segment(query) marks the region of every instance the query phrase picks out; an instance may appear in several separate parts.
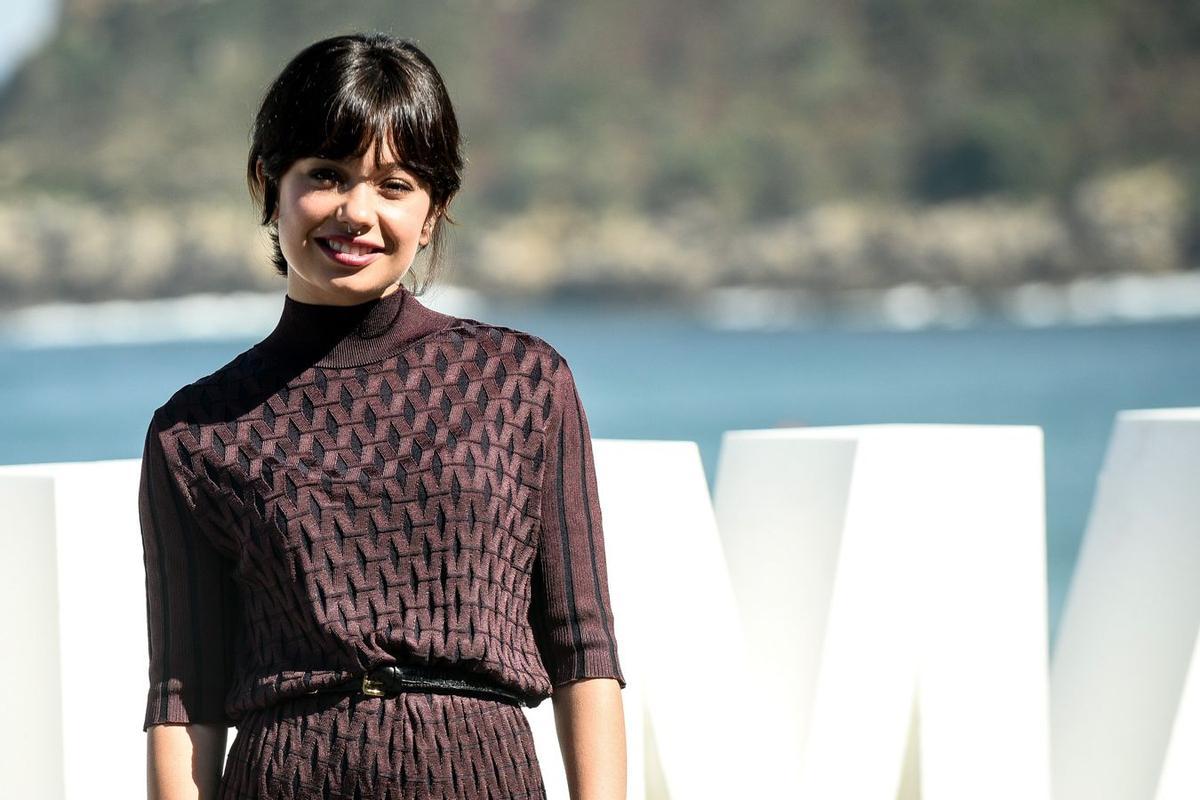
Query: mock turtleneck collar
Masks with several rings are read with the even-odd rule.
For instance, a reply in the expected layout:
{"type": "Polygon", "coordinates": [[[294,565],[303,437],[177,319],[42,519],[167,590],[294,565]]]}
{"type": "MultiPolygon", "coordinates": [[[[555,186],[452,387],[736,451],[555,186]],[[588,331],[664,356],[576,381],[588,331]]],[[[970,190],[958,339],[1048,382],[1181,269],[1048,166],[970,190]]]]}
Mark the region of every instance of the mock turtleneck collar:
{"type": "Polygon", "coordinates": [[[380,360],[396,353],[409,343],[427,334],[453,324],[456,318],[433,310],[421,304],[408,288],[401,285],[397,290],[386,296],[347,306],[307,303],[285,295],[282,313],[273,331],[254,347],[267,355],[289,361],[302,360],[314,366],[337,368],[359,366],[380,360]]]}

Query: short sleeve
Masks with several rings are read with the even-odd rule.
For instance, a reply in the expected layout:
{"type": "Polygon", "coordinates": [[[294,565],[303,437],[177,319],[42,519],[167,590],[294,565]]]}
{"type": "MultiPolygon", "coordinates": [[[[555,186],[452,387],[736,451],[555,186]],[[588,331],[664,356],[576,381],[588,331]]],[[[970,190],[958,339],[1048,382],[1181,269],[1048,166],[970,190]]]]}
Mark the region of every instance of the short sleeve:
{"type": "Polygon", "coordinates": [[[144,555],[149,659],[149,687],[143,730],[160,723],[230,723],[225,714],[225,698],[231,676],[231,642],[236,615],[236,587],[231,580],[228,560],[217,551],[204,533],[179,468],[174,466],[156,414],[147,433],[142,460],[138,503],[144,555]]]}
{"type": "Polygon", "coordinates": [[[614,677],[623,689],[626,683],[620,667],[607,576],[603,527],[588,423],[570,369],[559,356],[545,431],[541,491],[541,531],[532,579],[531,618],[540,653],[553,687],[583,678],[614,677]]]}

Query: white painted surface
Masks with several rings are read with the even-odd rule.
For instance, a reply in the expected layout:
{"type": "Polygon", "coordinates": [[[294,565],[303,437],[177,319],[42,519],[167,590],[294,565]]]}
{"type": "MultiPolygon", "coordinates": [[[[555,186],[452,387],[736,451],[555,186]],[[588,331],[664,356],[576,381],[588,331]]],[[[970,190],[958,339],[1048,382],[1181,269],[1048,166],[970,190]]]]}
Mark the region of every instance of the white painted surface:
{"type": "Polygon", "coordinates": [[[0,685],[4,686],[0,731],[0,797],[57,800],[66,796],[63,781],[63,742],[62,705],[59,691],[60,645],[58,614],[58,572],[53,531],[55,512],[54,481],[41,476],[0,477],[0,508],[5,509],[0,537],[0,602],[5,612],[3,656],[0,660],[0,685]]]}
{"type": "MultiPolygon", "coordinates": [[[[698,448],[694,442],[596,440],[594,452],[608,545],[610,582],[627,679],[640,682],[659,763],[645,765],[655,773],[650,783],[663,782],[670,797],[700,800],[737,797],[787,797],[780,789],[786,758],[762,726],[778,716],[759,685],[747,680],[746,650],[698,448]]],[[[643,746],[630,740],[632,778],[635,752],[643,746]]],[[[627,718],[642,714],[626,701],[627,718]]]]}
{"type": "Polygon", "coordinates": [[[1057,800],[1170,800],[1200,796],[1196,748],[1200,710],[1195,648],[1200,616],[1200,408],[1120,412],[1097,484],[1096,496],[1063,613],[1052,664],[1052,749],[1057,800]]]}
{"type": "Polygon", "coordinates": [[[729,432],[724,439],[715,494],[718,519],[760,684],[778,688],[799,760],[797,797],[894,800],[901,791],[911,729],[918,733],[921,798],[1049,798],[1045,545],[1041,430],[1026,426],[870,425],[729,432]]]}
{"type": "MultiPolygon", "coordinates": [[[[14,562],[37,572],[42,583],[33,598],[19,589],[6,599],[5,608],[20,609],[51,630],[50,616],[57,603],[58,663],[39,660],[36,664],[46,683],[18,683],[59,706],[57,759],[65,798],[88,798],[95,790],[97,776],[103,776],[108,795],[134,798],[145,794],[145,735],[141,729],[146,700],[148,665],[145,588],[137,510],[139,459],[108,461],[0,466],[0,490],[9,491],[34,479],[47,486],[53,505],[22,533],[56,554],[54,575],[42,575],[40,562],[14,562]]],[[[5,750],[21,765],[52,756],[34,741],[20,739],[5,750]]],[[[5,513],[28,516],[45,501],[33,494],[13,496],[5,513]]],[[[6,647],[19,654],[32,647],[43,650],[34,633],[9,636],[6,647]]],[[[42,791],[23,793],[0,783],[0,797],[43,797],[42,791]]],[[[4,771],[1,783],[28,770],[4,771]]],[[[6,581],[2,590],[7,594],[15,589],[6,581]]],[[[5,527],[6,538],[14,531],[5,527]]]]}

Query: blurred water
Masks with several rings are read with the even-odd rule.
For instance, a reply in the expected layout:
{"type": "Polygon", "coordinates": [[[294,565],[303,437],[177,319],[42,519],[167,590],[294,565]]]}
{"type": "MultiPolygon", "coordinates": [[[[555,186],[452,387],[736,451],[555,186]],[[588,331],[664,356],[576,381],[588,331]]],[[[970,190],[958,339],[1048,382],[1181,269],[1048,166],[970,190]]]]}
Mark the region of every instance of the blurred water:
{"type": "MultiPolygon", "coordinates": [[[[682,311],[618,310],[559,304],[551,308],[494,305],[469,315],[532,332],[554,344],[571,362],[595,438],[683,439],[699,443],[711,489],[722,431],[789,425],[836,425],[899,422],[1032,424],[1045,431],[1050,617],[1053,638],[1115,413],[1122,409],[1200,405],[1200,320],[1059,328],[1022,328],[996,322],[965,330],[863,331],[844,330],[740,331],[716,330],[682,311]]],[[[177,388],[221,366],[259,337],[226,340],[32,348],[0,345],[0,464],[138,457],[150,413],[177,388]]]]}

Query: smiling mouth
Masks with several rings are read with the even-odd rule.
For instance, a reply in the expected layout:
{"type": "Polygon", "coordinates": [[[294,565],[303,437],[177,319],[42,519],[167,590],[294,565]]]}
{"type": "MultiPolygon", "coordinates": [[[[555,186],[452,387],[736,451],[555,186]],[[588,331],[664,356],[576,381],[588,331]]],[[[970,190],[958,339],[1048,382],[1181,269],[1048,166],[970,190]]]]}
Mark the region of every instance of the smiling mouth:
{"type": "Polygon", "coordinates": [[[360,246],[349,245],[339,242],[323,238],[316,238],[316,242],[323,253],[332,261],[342,266],[359,267],[365,266],[377,258],[382,251],[378,249],[360,246]]]}

